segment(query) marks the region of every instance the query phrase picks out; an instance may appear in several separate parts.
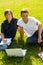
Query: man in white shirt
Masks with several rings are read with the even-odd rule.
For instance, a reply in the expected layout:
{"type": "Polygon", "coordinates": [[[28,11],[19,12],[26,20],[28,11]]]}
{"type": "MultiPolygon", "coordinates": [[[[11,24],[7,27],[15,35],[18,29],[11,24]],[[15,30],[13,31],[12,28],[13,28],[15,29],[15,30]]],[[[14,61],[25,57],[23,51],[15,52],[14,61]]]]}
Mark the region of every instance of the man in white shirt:
{"type": "Polygon", "coordinates": [[[19,30],[21,39],[23,39],[24,35],[24,30],[28,37],[27,40],[28,44],[29,42],[32,46],[33,42],[35,45],[35,43],[39,43],[41,47],[41,52],[37,55],[42,55],[43,53],[43,33],[42,28],[43,30],[41,22],[36,19],[37,18],[31,17],[29,16],[28,18],[28,12],[29,14],[28,10],[24,9],[22,9],[21,12],[21,19],[18,20],[17,25],[19,25],[18,29],[19,27],[19,30]]]}

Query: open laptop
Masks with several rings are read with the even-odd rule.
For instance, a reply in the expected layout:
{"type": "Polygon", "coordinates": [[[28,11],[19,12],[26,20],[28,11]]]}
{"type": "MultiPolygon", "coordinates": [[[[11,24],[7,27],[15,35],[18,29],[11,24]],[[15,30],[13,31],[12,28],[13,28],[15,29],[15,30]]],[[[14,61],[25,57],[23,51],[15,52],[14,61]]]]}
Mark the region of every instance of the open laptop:
{"type": "Polygon", "coordinates": [[[15,49],[5,49],[6,52],[8,56],[10,56],[21,57],[25,56],[27,50],[25,49],[17,48],[15,49]]]}

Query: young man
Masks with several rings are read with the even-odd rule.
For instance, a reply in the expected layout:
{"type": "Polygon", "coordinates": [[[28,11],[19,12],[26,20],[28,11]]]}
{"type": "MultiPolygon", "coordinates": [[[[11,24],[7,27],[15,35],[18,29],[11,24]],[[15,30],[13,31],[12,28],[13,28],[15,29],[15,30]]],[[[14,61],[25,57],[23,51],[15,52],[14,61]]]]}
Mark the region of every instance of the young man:
{"type": "Polygon", "coordinates": [[[39,43],[41,47],[41,52],[38,54],[41,55],[43,54],[43,32],[42,28],[43,30],[41,22],[36,19],[36,18],[28,16],[28,10],[24,9],[22,9],[21,12],[21,16],[22,18],[18,20],[17,25],[19,25],[19,30],[21,39],[23,39],[24,35],[24,29],[26,34],[27,34],[28,38],[27,37],[27,42],[32,45],[34,42],[34,44],[39,43]]]}
{"type": "Polygon", "coordinates": [[[0,35],[1,35],[0,48],[2,50],[6,49],[7,47],[8,49],[8,45],[9,46],[11,42],[14,38],[16,34],[17,28],[17,23],[18,19],[17,18],[13,18],[13,14],[11,10],[9,10],[9,9],[4,12],[4,13],[6,20],[5,19],[1,25],[1,34],[0,35]]]}

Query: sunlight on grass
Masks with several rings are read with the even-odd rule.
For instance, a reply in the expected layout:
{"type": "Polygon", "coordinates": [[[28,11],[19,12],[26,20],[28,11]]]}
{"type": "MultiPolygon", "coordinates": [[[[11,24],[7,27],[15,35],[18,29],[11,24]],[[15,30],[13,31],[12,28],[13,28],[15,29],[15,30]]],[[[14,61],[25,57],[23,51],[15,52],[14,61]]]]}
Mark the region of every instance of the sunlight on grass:
{"type": "MultiPolygon", "coordinates": [[[[5,11],[5,9],[11,9],[13,13],[14,17],[20,18],[20,11],[22,8],[27,8],[29,12],[29,15],[32,16],[36,17],[37,19],[40,20],[42,23],[43,24],[43,0],[0,0],[0,25],[3,21],[6,18],[4,17],[4,11],[5,11]]],[[[18,42],[18,39],[20,35],[19,35],[19,32],[17,32],[17,34],[15,38],[16,40],[12,42],[12,46],[11,47],[15,48],[15,47],[17,47],[16,43],[17,44],[17,41],[20,47],[22,48],[27,48],[28,51],[27,52],[26,56],[24,58],[16,58],[14,57],[12,58],[12,57],[10,58],[6,54],[5,51],[0,51],[0,65],[43,65],[43,61],[37,55],[39,51],[39,46],[37,45],[34,47],[31,46],[31,47],[27,45],[27,47],[25,45],[23,41],[22,42],[19,40],[19,42],[18,42]],[[21,43],[23,43],[21,44],[21,43]],[[15,44],[13,45],[13,44],[15,44]],[[24,45],[23,44],[24,44],[24,45]]],[[[26,40],[26,35],[25,34],[24,41],[26,40]]]]}

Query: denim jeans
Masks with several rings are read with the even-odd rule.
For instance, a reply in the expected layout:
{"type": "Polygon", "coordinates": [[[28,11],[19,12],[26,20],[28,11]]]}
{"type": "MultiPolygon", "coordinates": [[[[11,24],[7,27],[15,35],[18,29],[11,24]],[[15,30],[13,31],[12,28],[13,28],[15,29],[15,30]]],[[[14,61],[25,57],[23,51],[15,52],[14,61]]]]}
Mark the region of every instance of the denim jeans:
{"type": "MultiPolygon", "coordinates": [[[[38,43],[38,31],[36,31],[32,36],[27,38],[27,43],[31,44],[29,45],[34,45],[38,43]]],[[[41,49],[42,52],[43,50],[43,42],[40,43],[41,49]]],[[[42,41],[43,39],[43,30],[41,35],[42,37],[42,41]]]]}
{"type": "Polygon", "coordinates": [[[8,48],[8,45],[6,44],[2,44],[4,45],[0,45],[0,50],[4,50],[8,48]]]}
{"type": "MultiPolygon", "coordinates": [[[[6,41],[6,43],[5,43],[1,44],[1,41],[2,43],[2,39],[0,39],[0,42],[1,46],[0,44],[0,50],[4,50],[8,48],[8,45],[6,41]]],[[[12,42],[8,42],[9,43],[10,43],[12,42]]]]}

